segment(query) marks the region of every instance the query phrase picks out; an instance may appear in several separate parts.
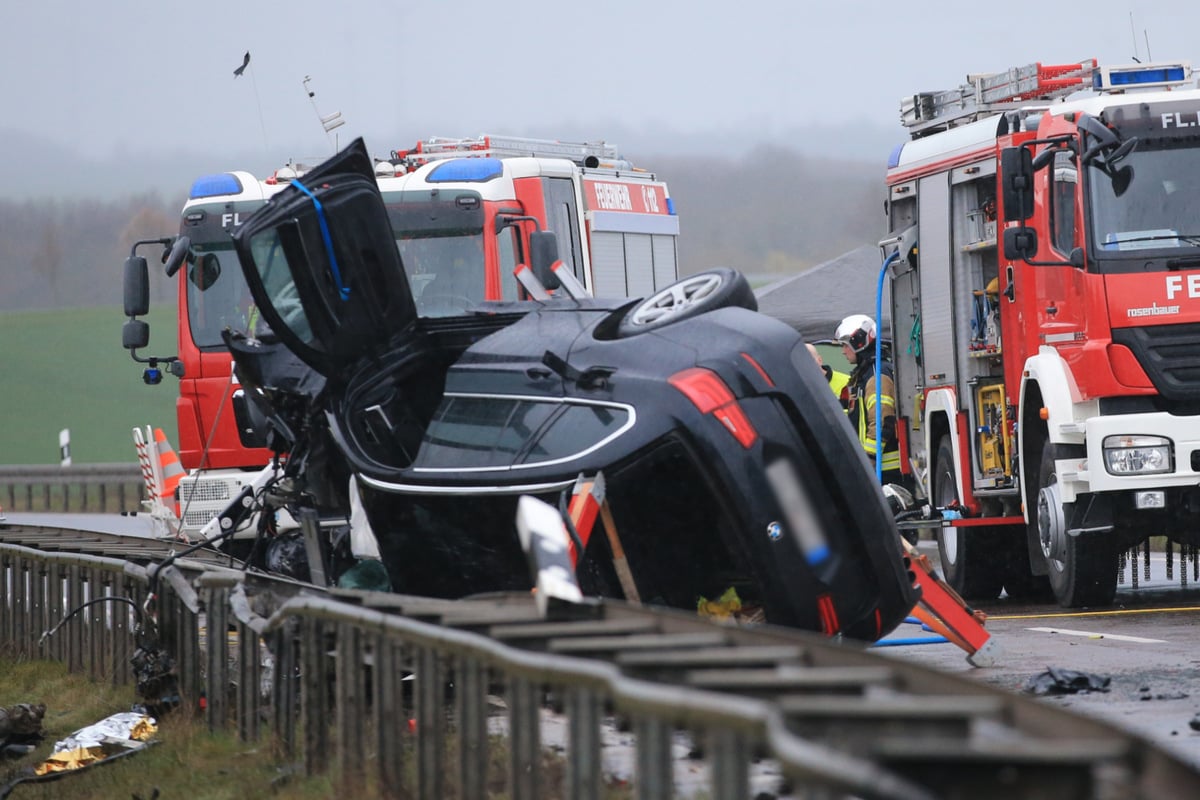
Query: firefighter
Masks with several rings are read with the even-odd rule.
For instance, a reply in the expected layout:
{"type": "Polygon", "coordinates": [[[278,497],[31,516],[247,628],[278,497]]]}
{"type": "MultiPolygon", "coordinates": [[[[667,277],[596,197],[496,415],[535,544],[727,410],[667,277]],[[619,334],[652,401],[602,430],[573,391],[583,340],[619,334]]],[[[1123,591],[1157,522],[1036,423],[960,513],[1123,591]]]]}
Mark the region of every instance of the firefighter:
{"type": "MultiPolygon", "coordinates": [[[[849,379],[847,413],[865,452],[874,467],[877,451],[876,410],[875,350],[877,332],[875,322],[866,315],[857,314],[846,317],[838,326],[834,336],[842,346],[844,355],[854,367],[849,379]]],[[[896,428],[895,393],[892,365],[884,360],[879,366],[881,424],[883,445],[882,484],[903,484],[896,428]]]]}

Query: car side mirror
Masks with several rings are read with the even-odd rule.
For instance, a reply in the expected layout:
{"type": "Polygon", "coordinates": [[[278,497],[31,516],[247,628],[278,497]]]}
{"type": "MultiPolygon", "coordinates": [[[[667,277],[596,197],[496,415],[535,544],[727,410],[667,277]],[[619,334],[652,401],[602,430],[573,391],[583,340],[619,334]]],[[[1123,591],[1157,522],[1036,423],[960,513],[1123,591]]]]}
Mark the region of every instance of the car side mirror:
{"type": "Polygon", "coordinates": [[[128,256],[124,263],[123,288],[123,297],[124,312],[127,317],[145,316],[149,310],[149,289],[148,266],[146,259],[140,256],[128,256]]]}
{"type": "Polygon", "coordinates": [[[530,234],[530,248],[531,252],[530,265],[534,274],[547,290],[557,289],[561,283],[553,270],[553,265],[558,259],[558,248],[555,233],[548,231],[536,231],[530,234]]]}

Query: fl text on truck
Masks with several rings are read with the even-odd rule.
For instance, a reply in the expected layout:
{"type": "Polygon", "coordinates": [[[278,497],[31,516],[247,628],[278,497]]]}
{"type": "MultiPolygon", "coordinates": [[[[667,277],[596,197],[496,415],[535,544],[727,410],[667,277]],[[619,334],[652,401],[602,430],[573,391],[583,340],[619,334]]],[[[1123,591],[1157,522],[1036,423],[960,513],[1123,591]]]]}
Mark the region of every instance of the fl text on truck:
{"type": "Polygon", "coordinates": [[[1054,596],[1064,608],[1111,603],[1124,553],[1162,535],[1193,558],[1200,540],[1200,99],[1189,64],[1180,62],[1104,67],[1092,60],[1060,66],[1035,65],[972,77],[956,90],[916,94],[902,102],[902,119],[912,138],[892,152],[886,176],[889,237],[882,242],[890,276],[896,381],[904,464],[936,507],[958,512],[936,535],[948,583],[969,598],[1054,596]]]}
{"type": "MultiPolygon", "coordinates": [[[[542,273],[559,259],[594,296],[635,297],[651,294],[677,280],[679,222],[665,182],[621,158],[615,145],[600,142],[578,143],[511,137],[483,136],[469,139],[428,138],[376,162],[376,175],[421,316],[456,316],[474,302],[525,297],[513,269],[522,264],[542,273]]],[[[256,431],[222,339],[224,328],[252,333],[263,323],[253,304],[235,256],[231,235],[254,210],[308,169],[293,162],[265,179],[240,171],[204,176],[194,181],[181,215],[180,233],[174,243],[187,251],[184,259],[163,257],[167,264],[178,264],[178,355],[147,358],[137,353],[148,344],[149,328],[138,318],[148,307],[147,262],[135,252],[126,262],[126,328],[122,338],[136,360],[147,363],[146,382],[159,382],[163,363],[180,379],[177,402],[178,454],[188,474],[179,485],[181,532],[192,537],[254,481],[271,459],[271,451],[256,431]]]]}

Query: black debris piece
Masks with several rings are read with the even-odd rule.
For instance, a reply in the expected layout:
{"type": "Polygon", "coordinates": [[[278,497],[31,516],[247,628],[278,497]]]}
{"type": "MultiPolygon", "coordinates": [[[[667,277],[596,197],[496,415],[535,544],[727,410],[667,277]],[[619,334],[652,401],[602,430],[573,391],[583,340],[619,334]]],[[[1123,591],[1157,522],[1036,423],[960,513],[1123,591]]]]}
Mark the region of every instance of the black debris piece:
{"type": "Polygon", "coordinates": [[[1084,693],[1093,691],[1108,692],[1112,676],[1102,676],[1076,671],[1048,667],[1046,671],[1032,678],[1026,683],[1025,692],[1036,695],[1054,695],[1084,693]]]}

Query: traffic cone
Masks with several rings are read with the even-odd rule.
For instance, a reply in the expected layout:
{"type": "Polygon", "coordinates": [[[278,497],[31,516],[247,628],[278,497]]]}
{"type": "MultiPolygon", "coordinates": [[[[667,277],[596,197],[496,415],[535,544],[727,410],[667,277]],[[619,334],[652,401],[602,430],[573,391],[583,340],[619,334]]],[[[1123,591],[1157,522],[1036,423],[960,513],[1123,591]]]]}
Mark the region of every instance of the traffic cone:
{"type": "Polygon", "coordinates": [[[159,497],[164,506],[174,507],[177,518],[179,514],[179,509],[175,499],[175,492],[182,478],[185,474],[177,455],[167,440],[161,428],[155,428],[154,435],[162,479],[159,497]]]}

